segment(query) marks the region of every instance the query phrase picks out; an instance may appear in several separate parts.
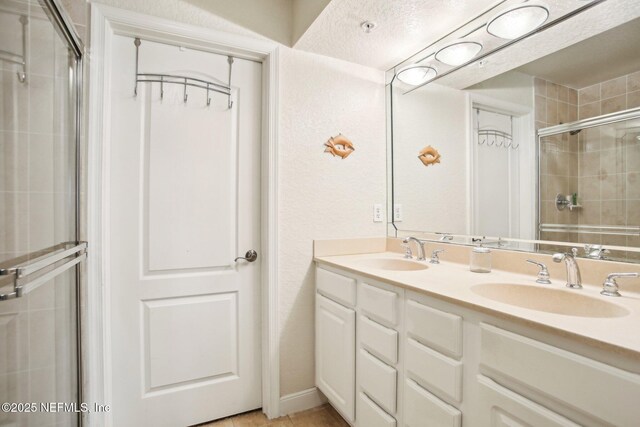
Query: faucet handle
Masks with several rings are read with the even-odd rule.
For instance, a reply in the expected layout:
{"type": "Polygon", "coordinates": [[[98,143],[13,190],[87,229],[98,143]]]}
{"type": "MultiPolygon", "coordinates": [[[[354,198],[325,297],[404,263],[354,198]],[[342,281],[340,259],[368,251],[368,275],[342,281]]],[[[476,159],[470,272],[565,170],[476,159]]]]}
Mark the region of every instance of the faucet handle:
{"type": "Polygon", "coordinates": [[[636,272],[637,273],[613,273],[609,274],[603,284],[603,289],[600,293],[605,296],[620,297],[621,295],[618,290],[617,278],[627,278],[640,277],[640,274],[636,272]]]}
{"type": "Polygon", "coordinates": [[[404,248],[405,251],[404,256],[405,259],[412,259],[413,257],[412,251],[410,245],[408,244],[401,244],[401,247],[404,248]]]}
{"type": "Polygon", "coordinates": [[[551,284],[550,277],[547,266],[543,263],[538,262],[527,258],[526,262],[536,265],[540,268],[537,278],[536,283],[543,284],[551,284]]]}
{"type": "Polygon", "coordinates": [[[445,252],[445,250],[444,249],[440,249],[438,250],[433,250],[432,253],[431,258],[429,262],[432,264],[439,264],[440,262],[438,255],[440,253],[445,252]]]}

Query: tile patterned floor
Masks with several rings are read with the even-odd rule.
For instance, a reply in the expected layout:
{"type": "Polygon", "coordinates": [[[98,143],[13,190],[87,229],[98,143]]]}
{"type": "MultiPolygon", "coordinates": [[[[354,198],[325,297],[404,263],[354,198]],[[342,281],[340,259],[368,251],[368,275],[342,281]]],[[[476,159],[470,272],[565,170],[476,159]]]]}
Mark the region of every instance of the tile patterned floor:
{"type": "Polygon", "coordinates": [[[330,405],[326,404],[322,406],[276,419],[268,420],[264,414],[259,410],[246,413],[227,418],[210,423],[198,425],[198,427],[350,427],[330,405]]]}

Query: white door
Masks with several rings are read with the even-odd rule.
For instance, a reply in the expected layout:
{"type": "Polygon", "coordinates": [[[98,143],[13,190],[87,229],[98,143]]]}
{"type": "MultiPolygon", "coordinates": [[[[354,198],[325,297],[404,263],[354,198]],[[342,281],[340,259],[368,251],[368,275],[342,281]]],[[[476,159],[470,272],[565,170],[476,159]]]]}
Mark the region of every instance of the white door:
{"type": "MultiPolygon", "coordinates": [[[[113,62],[108,68],[111,78],[111,123],[107,143],[107,184],[108,263],[107,294],[110,311],[112,398],[112,426],[186,426],[261,407],[260,288],[260,256],[256,262],[234,261],[235,257],[260,248],[260,181],[261,64],[236,58],[232,70],[233,107],[229,110],[227,95],[210,92],[211,105],[207,106],[207,90],[187,87],[187,102],[183,85],[163,84],[162,98],[160,83],[139,83],[135,97],[135,39],[116,35],[113,45],[113,62]]],[[[139,72],[185,75],[211,81],[226,82],[228,73],[227,57],[142,40],[139,51],[139,72]]]]}
{"type": "Polygon", "coordinates": [[[508,236],[514,238],[519,237],[520,229],[520,187],[519,183],[520,175],[520,142],[514,132],[512,122],[517,119],[509,115],[473,108],[473,122],[474,135],[472,141],[475,146],[473,150],[474,156],[473,196],[474,200],[474,226],[472,234],[490,236],[508,236]],[[477,129],[502,131],[513,136],[513,142],[508,148],[503,137],[487,136],[478,137],[477,129]]]}

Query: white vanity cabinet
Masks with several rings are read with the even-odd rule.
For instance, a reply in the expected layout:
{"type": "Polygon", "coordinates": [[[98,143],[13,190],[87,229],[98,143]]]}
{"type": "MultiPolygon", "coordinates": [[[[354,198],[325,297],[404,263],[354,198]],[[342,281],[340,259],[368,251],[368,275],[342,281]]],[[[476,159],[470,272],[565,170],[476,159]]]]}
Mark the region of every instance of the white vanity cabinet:
{"type": "Polygon", "coordinates": [[[444,301],[421,292],[402,288],[333,268],[329,271],[317,267],[317,385],[351,424],[360,427],[548,427],[601,426],[640,427],[640,358],[620,356],[578,341],[460,305],[453,301],[444,301]]]}
{"type": "Polygon", "coordinates": [[[462,422],[462,412],[460,408],[462,403],[463,371],[462,355],[463,351],[463,316],[432,307],[428,297],[414,292],[407,292],[404,303],[405,319],[405,333],[403,345],[405,349],[404,418],[406,427],[437,426],[460,427],[462,422]]]}
{"type": "Polygon", "coordinates": [[[316,338],[316,385],[322,391],[332,404],[349,422],[353,422],[355,418],[355,361],[356,315],[354,310],[356,286],[355,280],[323,269],[319,268],[316,271],[316,284],[317,288],[316,303],[316,322],[315,326],[316,338]]]}
{"type": "Polygon", "coordinates": [[[356,305],[358,314],[357,328],[356,389],[358,396],[356,403],[356,425],[360,427],[394,427],[399,425],[400,410],[399,403],[401,396],[400,389],[402,376],[401,371],[400,331],[402,324],[402,316],[403,290],[381,282],[364,279],[358,280],[356,305]]]}
{"type": "MultiPolygon", "coordinates": [[[[511,415],[524,421],[530,418],[547,420],[544,424],[528,422],[514,425],[535,425],[630,426],[640,426],[640,375],[626,371],[522,335],[482,322],[480,326],[480,371],[481,395],[492,408],[502,408],[503,416],[511,415]],[[511,412],[500,402],[510,402],[511,412]],[[505,388],[492,386],[492,380],[505,388]]],[[[486,403],[481,414],[489,419],[495,418],[495,414],[486,413],[486,403]]]]}

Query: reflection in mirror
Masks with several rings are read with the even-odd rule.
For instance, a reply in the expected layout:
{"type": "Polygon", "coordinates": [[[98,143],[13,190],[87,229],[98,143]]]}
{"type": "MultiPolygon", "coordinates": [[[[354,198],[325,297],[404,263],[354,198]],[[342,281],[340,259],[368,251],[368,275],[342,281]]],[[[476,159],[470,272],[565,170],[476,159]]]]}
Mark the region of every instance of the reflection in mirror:
{"type": "MultiPolygon", "coordinates": [[[[619,114],[612,115],[602,125],[558,132],[550,128],[540,131],[540,213],[539,230],[541,239],[589,244],[590,257],[607,256],[618,259],[630,258],[639,259],[640,253],[617,250],[604,251],[601,247],[624,246],[640,247],[640,183],[638,179],[640,168],[640,110],[631,119],[609,123],[610,119],[620,118],[619,114]]],[[[619,92],[624,89],[616,80],[606,83],[620,85],[619,92]]],[[[583,105],[569,107],[579,111],[583,110],[583,105]]],[[[627,97],[627,93],[613,97],[627,97]]],[[[620,81],[630,79],[623,76],[620,81]]],[[[605,91],[611,90],[605,85],[605,91]]]]}
{"type": "MultiPolygon", "coordinates": [[[[550,45],[556,40],[560,49],[522,63],[527,39],[489,57],[460,69],[442,79],[412,88],[394,78],[396,71],[390,70],[387,90],[390,126],[391,198],[389,211],[393,213],[390,234],[399,236],[414,235],[437,239],[444,233],[453,234],[456,242],[473,244],[472,237],[485,237],[485,242],[500,242],[501,247],[524,250],[565,251],[572,246],[580,247],[580,256],[640,262],[640,53],[634,40],[640,39],[640,5],[630,1],[624,17],[612,18],[607,26],[600,22],[600,29],[567,45],[565,33],[556,28],[536,35],[538,43],[550,45]],[[440,155],[439,162],[426,166],[417,156],[427,145],[435,148],[440,155]],[[483,74],[497,60],[506,71],[494,73],[480,82],[473,75],[483,74]],[[510,54],[515,59],[509,68],[504,63],[510,54]]],[[[588,25],[596,17],[602,17],[608,2],[593,7],[592,14],[562,29],[588,25]]]]}

